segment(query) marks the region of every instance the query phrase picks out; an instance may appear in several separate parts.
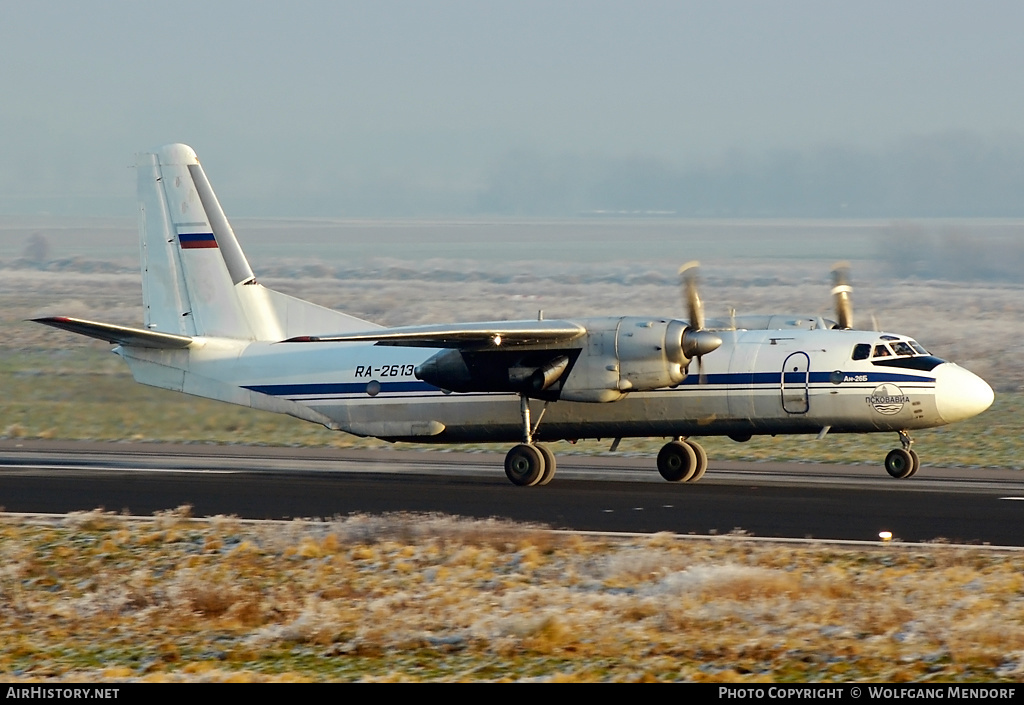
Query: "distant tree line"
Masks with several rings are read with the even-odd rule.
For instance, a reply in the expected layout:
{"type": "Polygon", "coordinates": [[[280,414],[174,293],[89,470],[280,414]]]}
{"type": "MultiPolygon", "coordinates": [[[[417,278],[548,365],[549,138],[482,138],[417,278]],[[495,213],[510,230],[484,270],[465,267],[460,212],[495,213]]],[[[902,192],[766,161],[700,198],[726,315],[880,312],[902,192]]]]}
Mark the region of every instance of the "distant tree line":
{"type": "Polygon", "coordinates": [[[761,155],[733,154],[711,164],[681,166],[651,157],[613,159],[575,155],[550,156],[528,151],[510,153],[489,172],[476,201],[476,212],[511,215],[594,215],[641,214],[692,217],[847,217],[872,218],[959,217],[1024,217],[1024,145],[1016,142],[998,143],[968,134],[947,134],[903,140],[887,150],[873,151],[841,146],[824,146],[808,150],[780,150],[761,155]]]}

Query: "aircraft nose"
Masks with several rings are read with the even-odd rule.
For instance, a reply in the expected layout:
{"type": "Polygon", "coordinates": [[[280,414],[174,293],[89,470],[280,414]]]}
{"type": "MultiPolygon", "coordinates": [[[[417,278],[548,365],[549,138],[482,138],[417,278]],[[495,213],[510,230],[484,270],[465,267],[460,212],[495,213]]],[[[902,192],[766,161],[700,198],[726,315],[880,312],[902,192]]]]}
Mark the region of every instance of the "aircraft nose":
{"type": "Polygon", "coordinates": [[[936,376],[936,404],[939,415],[945,422],[950,423],[972,417],[987,409],[994,402],[994,393],[991,387],[981,378],[967,370],[953,363],[946,362],[939,365],[933,370],[936,376]]]}

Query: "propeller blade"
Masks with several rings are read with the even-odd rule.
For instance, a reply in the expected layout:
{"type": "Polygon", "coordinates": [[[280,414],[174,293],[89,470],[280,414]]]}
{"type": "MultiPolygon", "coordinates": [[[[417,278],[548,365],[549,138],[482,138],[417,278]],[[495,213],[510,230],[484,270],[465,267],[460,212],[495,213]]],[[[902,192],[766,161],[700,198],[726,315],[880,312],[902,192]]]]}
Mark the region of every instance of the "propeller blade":
{"type": "Polygon", "coordinates": [[[852,288],[849,283],[850,266],[848,262],[840,262],[835,264],[832,271],[833,283],[832,293],[838,326],[841,329],[853,329],[853,318],[851,296],[852,288]]]}
{"type": "Polygon", "coordinates": [[[680,268],[679,272],[683,289],[683,300],[688,312],[690,327],[698,330],[703,329],[705,321],[704,312],[704,306],[698,291],[698,274],[699,262],[691,261],[680,268]]]}
{"type": "Polygon", "coordinates": [[[689,315],[689,326],[682,336],[682,350],[685,357],[695,361],[698,369],[698,384],[705,385],[708,379],[702,363],[702,356],[720,347],[723,341],[721,337],[709,331],[704,330],[705,323],[704,306],[699,293],[699,262],[693,260],[683,265],[679,270],[683,292],[683,301],[689,315]]]}
{"type": "Polygon", "coordinates": [[[703,366],[702,359],[703,356],[698,356],[696,360],[698,368],[698,385],[703,386],[707,384],[707,375],[703,366]]]}

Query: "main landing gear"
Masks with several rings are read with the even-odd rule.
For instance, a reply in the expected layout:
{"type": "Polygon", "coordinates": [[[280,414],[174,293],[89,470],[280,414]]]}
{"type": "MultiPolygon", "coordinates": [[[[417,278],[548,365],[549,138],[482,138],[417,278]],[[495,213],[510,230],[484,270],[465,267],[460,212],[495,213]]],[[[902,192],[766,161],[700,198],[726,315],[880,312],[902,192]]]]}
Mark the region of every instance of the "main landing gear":
{"type": "Polygon", "coordinates": [[[505,457],[505,470],[507,478],[514,484],[520,486],[547,485],[554,476],[556,468],[556,460],[554,455],[546,446],[533,443],[533,437],[547,407],[546,403],[535,424],[531,425],[530,412],[528,398],[524,395],[520,396],[520,410],[523,422],[523,443],[512,448],[505,457]]]}
{"type": "Polygon", "coordinates": [[[657,462],[658,469],[663,478],[671,482],[696,482],[702,478],[708,468],[708,456],[702,446],[695,442],[679,437],[663,446],[658,455],[657,462]]]}
{"type": "Polygon", "coordinates": [[[911,477],[917,473],[920,467],[920,460],[918,454],[911,448],[913,441],[906,430],[900,430],[899,435],[902,447],[891,451],[886,456],[884,465],[886,470],[893,478],[902,479],[911,477]]]}
{"type": "Polygon", "coordinates": [[[506,456],[505,463],[505,470],[508,478],[513,484],[521,486],[547,485],[554,476],[556,465],[555,456],[546,446],[535,444],[528,444],[524,443],[513,447],[506,456]]]}
{"type": "MultiPolygon", "coordinates": [[[[523,442],[510,450],[505,457],[505,472],[509,480],[516,486],[536,486],[548,484],[554,476],[556,468],[555,455],[545,446],[534,442],[533,438],[547,407],[546,403],[535,423],[531,423],[531,415],[528,398],[521,394],[520,401],[523,442]]],[[[693,441],[677,437],[662,448],[658,455],[657,466],[660,473],[667,481],[695,483],[702,478],[708,467],[708,455],[701,445],[693,441]]],[[[618,438],[613,445],[613,450],[618,444],[618,438]]]]}

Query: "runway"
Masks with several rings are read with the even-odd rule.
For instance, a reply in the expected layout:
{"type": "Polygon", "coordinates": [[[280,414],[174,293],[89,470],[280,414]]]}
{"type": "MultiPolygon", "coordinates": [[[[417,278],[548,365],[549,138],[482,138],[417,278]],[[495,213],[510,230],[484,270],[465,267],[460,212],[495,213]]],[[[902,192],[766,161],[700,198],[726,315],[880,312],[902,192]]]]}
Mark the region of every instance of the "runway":
{"type": "Polygon", "coordinates": [[[7,512],[61,513],[99,508],[143,516],[189,503],[195,516],[234,515],[246,518],[326,518],[354,513],[431,512],[477,517],[499,517],[579,530],[712,534],[739,530],[761,537],[878,540],[879,531],[890,531],[897,539],[1024,546],[1024,471],[926,467],[912,480],[892,481],[881,467],[769,463],[712,462],[706,477],[694,485],[666,483],[659,477],[651,458],[560,456],[557,476],[548,487],[521,488],[510,485],[503,474],[501,454],[273,448],[232,446],[78,443],[0,440],[0,506],[7,512]]]}

